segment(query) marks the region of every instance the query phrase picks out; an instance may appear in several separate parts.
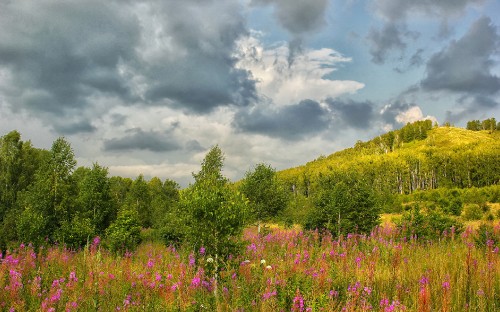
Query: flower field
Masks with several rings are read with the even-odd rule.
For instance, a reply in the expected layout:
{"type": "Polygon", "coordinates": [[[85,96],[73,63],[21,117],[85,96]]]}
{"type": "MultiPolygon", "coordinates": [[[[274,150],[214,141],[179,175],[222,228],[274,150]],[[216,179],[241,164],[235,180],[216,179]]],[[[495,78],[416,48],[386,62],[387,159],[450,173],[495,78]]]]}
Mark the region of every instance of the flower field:
{"type": "Polygon", "coordinates": [[[369,236],[351,235],[338,239],[315,232],[304,232],[297,230],[273,230],[270,234],[260,236],[250,229],[245,231],[246,246],[242,254],[222,261],[206,254],[204,249],[192,251],[150,243],[141,245],[135,252],[119,257],[110,254],[100,247],[98,238],[86,250],[74,252],[60,247],[51,247],[35,252],[31,247],[22,245],[14,251],[1,253],[0,262],[0,311],[498,311],[500,307],[500,259],[499,250],[500,222],[482,242],[475,230],[469,229],[460,234],[445,233],[439,241],[425,242],[401,237],[398,231],[391,227],[378,228],[369,236]],[[217,262],[221,269],[215,274],[217,262]]]}

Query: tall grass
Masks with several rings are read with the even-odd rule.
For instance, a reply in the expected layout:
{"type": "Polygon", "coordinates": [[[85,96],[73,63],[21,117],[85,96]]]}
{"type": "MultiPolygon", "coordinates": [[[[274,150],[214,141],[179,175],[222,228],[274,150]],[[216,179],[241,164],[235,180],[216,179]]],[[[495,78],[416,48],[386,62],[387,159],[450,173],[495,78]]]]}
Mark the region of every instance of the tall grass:
{"type": "Polygon", "coordinates": [[[100,248],[98,239],[85,250],[74,252],[58,246],[34,251],[31,247],[22,245],[15,250],[2,253],[0,260],[0,310],[7,311],[232,311],[500,311],[500,269],[499,262],[500,222],[482,243],[476,230],[468,229],[462,235],[446,234],[440,240],[424,242],[414,238],[403,238],[395,228],[387,227],[375,229],[370,236],[353,235],[337,238],[317,232],[276,229],[264,236],[260,236],[252,229],[245,231],[246,247],[241,255],[227,258],[216,279],[212,259],[201,250],[176,249],[153,243],[143,244],[135,252],[120,256],[112,255],[100,248]]]}

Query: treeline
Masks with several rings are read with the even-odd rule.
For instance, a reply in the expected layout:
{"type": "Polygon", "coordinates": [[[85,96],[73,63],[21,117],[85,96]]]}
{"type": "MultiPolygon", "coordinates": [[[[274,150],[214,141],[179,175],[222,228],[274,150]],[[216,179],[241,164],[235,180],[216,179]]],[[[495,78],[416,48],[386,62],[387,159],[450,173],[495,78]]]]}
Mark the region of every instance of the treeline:
{"type": "Polygon", "coordinates": [[[468,121],[466,127],[467,130],[475,131],[479,131],[483,130],[490,131],[500,130],[500,122],[497,123],[495,118],[490,118],[482,121],[478,120],[476,120],[468,121]]]}
{"type": "Polygon", "coordinates": [[[168,222],[167,218],[179,201],[179,185],[171,180],[162,181],[156,177],[147,182],[141,174],[135,180],[119,177],[109,177],[107,168],[94,164],[91,168],[77,167],[74,153],[69,143],[62,137],[54,141],[50,150],[39,149],[32,146],[31,142],[22,140],[19,132],[13,131],[0,138],[0,249],[4,248],[11,242],[30,242],[36,245],[51,244],[55,242],[76,248],[84,245],[96,236],[108,237],[110,246],[116,249],[139,243],[141,228],[155,228],[161,230],[168,222]]]}
{"type": "Polygon", "coordinates": [[[500,132],[474,132],[458,128],[433,126],[429,120],[407,125],[401,129],[387,133],[370,141],[357,143],[355,147],[318,159],[303,166],[286,170],[279,172],[279,176],[295,194],[307,197],[313,195],[316,191],[322,176],[342,172],[353,172],[363,177],[382,198],[389,198],[393,195],[411,194],[415,192],[440,188],[459,188],[482,187],[500,184],[500,132]]]}

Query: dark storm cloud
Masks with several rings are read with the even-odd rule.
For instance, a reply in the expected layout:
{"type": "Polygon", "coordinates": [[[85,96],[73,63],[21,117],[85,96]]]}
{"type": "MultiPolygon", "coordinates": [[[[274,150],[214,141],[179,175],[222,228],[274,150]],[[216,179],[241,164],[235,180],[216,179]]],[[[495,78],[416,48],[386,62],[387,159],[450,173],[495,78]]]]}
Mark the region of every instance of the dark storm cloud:
{"type": "Polygon", "coordinates": [[[399,21],[404,20],[411,14],[417,13],[433,15],[440,18],[447,18],[459,15],[470,5],[479,5],[485,2],[485,0],[421,0],[417,1],[411,0],[375,0],[374,5],[377,11],[386,19],[390,21],[399,21]]]}
{"type": "Polygon", "coordinates": [[[316,30],[325,25],[325,14],[328,3],[327,0],[294,1],[285,0],[253,0],[251,4],[258,5],[266,5],[271,4],[275,5],[275,15],[281,25],[292,34],[299,35],[316,30]]]}
{"type": "Polygon", "coordinates": [[[479,5],[485,2],[485,0],[423,0],[419,1],[409,0],[375,0],[372,4],[374,9],[382,17],[385,22],[384,26],[381,30],[371,29],[367,37],[370,45],[370,53],[372,56],[372,61],[377,64],[384,64],[389,54],[393,51],[400,51],[402,54],[406,49],[408,40],[414,40],[418,37],[418,33],[407,30],[407,19],[417,14],[420,14],[437,19],[441,21],[440,28],[437,34],[437,38],[443,38],[449,35],[453,31],[449,28],[448,19],[458,16],[463,13],[468,6],[473,5],[479,5]]]}
{"type": "Polygon", "coordinates": [[[358,102],[351,100],[340,100],[328,99],[327,102],[331,108],[338,116],[341,122],[345,125],[352,128],[361,129],[366,129],[370,128],[372,122],[374,117],[374,111],[373,113],[374,104],[368,101],[364,102],[358,102]]]}
{"type": "Polygon", "coordinates": [[[497,54],[500,44],[500,38],[497,33],[496,28],[488,17],[482,17],[473,24],[469,30],[462,38],[457,41],[453,41],[445,48],[431,57],[426,66],[426,75],[425,79],[421,81],[421,85],[424,90],[431,91],[440,91],[493,94],[500,90],[500,78],[494,75],[491,71],[495,63],[492,57],[497,54]]]}
{"type": "Polygon", "coordinates": [[[64,121],[59,121],[53,124],[54,130],[61,134],[70,135],[81,133],[91,133],[97,130],[95,126],[90,123],[89,121],[83,120],[75,122],[66,121],[62,120],[64,121]]]}
{"type": "Polygon", "coordinates": [[[104,150],[117,152],[121,151],[144,150],[148,150],[154,152],[166,152],[180,149],[180,145],[173,139],[172,134],[168,131],[163,132],[153,131],[144,131],[139,128],[127,130],[127,135],[119,138],[114,138],[104,141],[104,150]]]}
{"type": "Polygon", "coordinates": [[[169,51],[160,51],[156,61],[162,63],[149,65],[144,74],[151,82],[150,87],[145,95],[147,100],[156,103],[162,100],[172,100],[174,106],[199,113],[208,112],[218,106],[231,104],[245,106],[252,102],[256,99],[255,83],[247,71],[235,68],[237,60],[234,55],[235,42],[243,35],[247,34],[244,17],[240,14],[241,8],[237,2],[231,0],[219,1],[176,1],[171,0],[151,3],[151,13],[152,17],[162,21],[161,32],[171,47],[169,51]]]}
{"type": "Polygon", "coordinates": [[[461,121],[473,119],[475,118],[478,119],[490,118],[490,112],[500,107],[500,103],[493,98],[487,96],[481,95],[477,95],[473,96],[463,96],[457,100],[457,109],[454,111],[446,111],[446,120],[451,123],[457,123],[461,121]]]}
{"type": "MultiPolygon", "coordinates": [[[[206,113],[221,105],[245,106],[256,100],[255,82],[249,72],[234,67],[237,61],[234,55],[235,42],[247,33],[245,20],[241,13],[241,4],[232,0],[210,1],[187,0],[183,1],[163,1],[149,0],[138,3],[131,1],[79,1],[34,0],[30,1],[4,1],[0,4],[0,69],[7,72],[2,95],[12,110],[23,110],[40,119],[46,124],[55,125],[54,120],[77,114],[88,115],[95,111],[103,114],[103,108],[92,110],[100,98],[106,97],[108,105],[166,105],[189,112],[206,113]]],[[[74,132],[90,130],[75,123],[75,128],[53,127],[56,131],[74,132]]]]}
{"type": "MultiPolygon", "coordinates": [[[[75,111],[84,109],[90,105],[89,96],[97,93],[104,94],[111,94],[125,101],[131,101],[131,96],[126,80],[119,74],[119,62],[131,62],[134,58],[133,49],[139,38],[139,26],[134,21],[134,17],[110,2],[88,1],[13,1],[1,4],[0,15],[0,68],[6,69],[10,73],[11,85],[4,94],[7,101],[13,109],[24,109],[36,116],[40,115],[48,119],[64,116],[75,111]]],[[[82,131],[87,132],[90,128],[77,123],[73,129],[63,127],[66,133],[82,131]]]]}
{"type": "Polygon", "coordinates": [[[380,30],[372,28],[369,33],[367,37],[370,44],[370,53],[372,57],[372,61],[376,64],[384,64],[389,53],[394,50],[398,50],[403,52],[406,47],[406,43],[404,41],[404,35],[398,27],[394,24],[390,23],[391,24],[387,24],[380,30]]]}
{"type": "Polygon", "coordinates": [[[312,100],[304,100],[295,105],[284,106],[274,110],[257,107],[250,109],[242,110],[236,114],[233,123],[234,127],[243,132],[255,133],[273,137],[282,138],[288,140],[302,139],[307,136],[316,134],[328,128],[330,115],[328,111],[321,107],[319,103],[312,100]]]}
{"type": "Polygon", "coordinates": [[[251,5],[274,5],[274,14],[280,25],[290,33],[293,37],[289,44],[289,54],[288,61],[290,66],[293,63],[295,56],[299,55],[302,51],[302,46],[305,36],[306,35],[326,25],[325,15],[329,0],[292,1],[286,0],[252,0],[251,5]]]}
{"type": "Polygon", "coordinates": [[[374,108],[374,104],[368,101],[364,102],[358,102],[351,100],[347,100],[327,99],[324,106],[313,100],[304,100],[295,105],[290,105],[278,108],[273,110],[268,108],[256,107],[238,112],[235,116],[233,123],[234,127],[243,132],[256,133],[272,137],[283,138],[288,140],[303,139],[310,135],[314,135],[328,129],[335,129],[340,131],[344,129],[365,129],[369,128],[376,117],[373,112],[374,108]]]}
{"type": "Polygon", "coordinates": [[[185,145],[185,149],[189,151],[199,152],[207,150],[196,140],[189,140],[185,145]]]}

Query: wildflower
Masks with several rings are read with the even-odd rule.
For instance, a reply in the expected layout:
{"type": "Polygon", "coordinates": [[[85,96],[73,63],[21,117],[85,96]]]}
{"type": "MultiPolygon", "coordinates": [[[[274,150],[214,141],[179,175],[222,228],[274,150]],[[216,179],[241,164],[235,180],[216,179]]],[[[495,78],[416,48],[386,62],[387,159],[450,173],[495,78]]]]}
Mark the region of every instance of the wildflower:
{"type": "Polygon", "coordinates": [[[262,300],[267,300],[272,297],[277,295],[277,291],[275,289],[274,291],[268,292],[263,294],[262,298],[264,299],[262,300]]]}
{"type": "Polygon", "coordinates": [[[78,277],[77,279],[76,274],[73,270],[71,273],[70,271],[69,280],[71,281],[78,282],[78,277]]]}
{"type": "Polygon", "coordinates": [[[201,247],[200,248],[199,253],[201,254],[199,255],[204,255],[206,251],[206,250],[203,246],[201,247]]]}
{"type": "Polygon", "coordinates": [[[450,285],[449,281],[446,281],[442,283],[442,286],[443,290],[448,290],[450,289],[450,285]]]}
{"type": "Polygon", "coordinates": [[[154,265],[155,264],[153,260],[153,259],[150,258],[148,261],[148,268],[150,268],[151,269],[154,265]]]}
{"type": "Polygon", "coordinates": [[[193,254],[191,253],[189,256],[189,266],[192,267],[195,265],[195,259],[193,254]]]}
{"type": "Polygon", "coordinates": [[[304,300],[298,289],[297,288],[296,295],[293,300],[293,304],[291,310],[292,311],[304,311],[304,300]]]}
{"type": "Polygon", "coordinates": [[[210,257],[208,258],[207,258],[206,262],[209,263],[213,263],[214,261],[214,259],[210,257]]]}
{"type": "Polygon", "coordinates": [[[261,265],[265,265],[266,261],[267,260],[262,259],[260,262],[261,265]]]}
{"type": "Polygon", "coordinates": [[[364,287],[364,289],[363,289],[366,294],[369,295],[371,294],[372,290],[370,287],[364,287]]]}
{"type": "Polygon", "coordinates": [[[155,280],[159,282],[159,280],[160,282],[162,278],[161,274],[157,273],[155,273],[155,280]]]}
{"type": "Polygon", "coordinates": [[[330,290],[329,295],[331,296],[329,297],[334,297],[334,298],[338,297],[339,293],[338,291],[334,290],[330,290]]]}
{"type": "Polygon", "coordinates": [[[201,279],[198,277],[194,277],[191,282],[191,286],[196,287],[200,286],[201,282],[201,279]]]}
{"type": "Polygon", "coordinates": [[[268,270],[272,269],[272,266],[268,265],[266,267],[267,271],[268,270]]]}
{"type": "Polygon", "coordinates": [[[96,236],[93,240],[93,246],[96,247],[100,244],[100,240],[101,241],[99,236],[96,236]]]}

